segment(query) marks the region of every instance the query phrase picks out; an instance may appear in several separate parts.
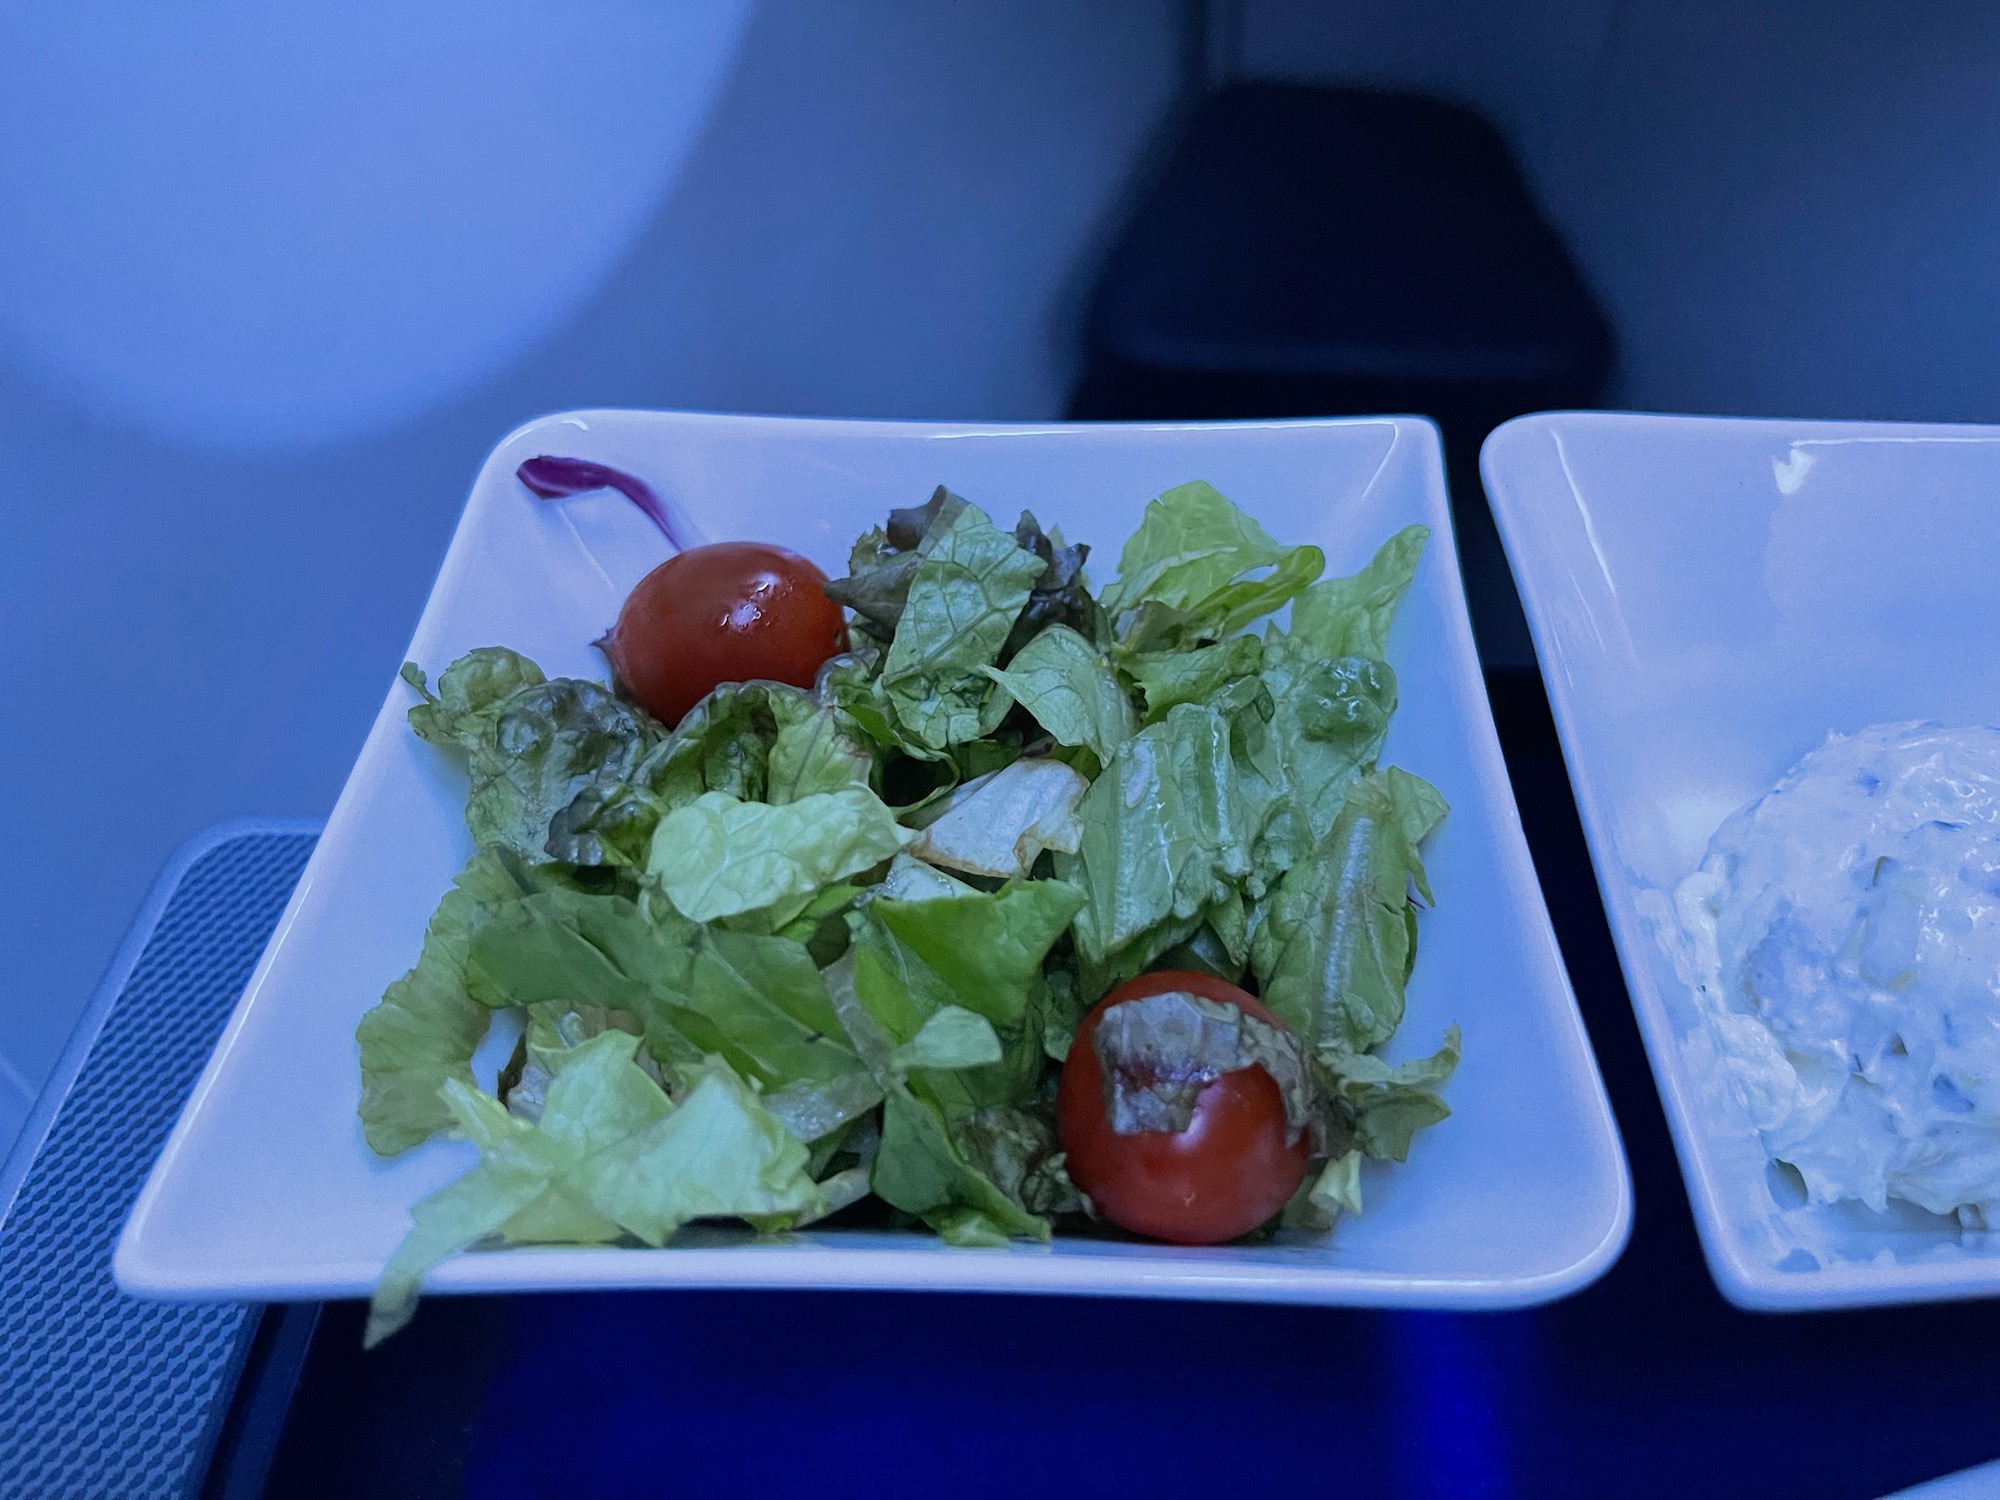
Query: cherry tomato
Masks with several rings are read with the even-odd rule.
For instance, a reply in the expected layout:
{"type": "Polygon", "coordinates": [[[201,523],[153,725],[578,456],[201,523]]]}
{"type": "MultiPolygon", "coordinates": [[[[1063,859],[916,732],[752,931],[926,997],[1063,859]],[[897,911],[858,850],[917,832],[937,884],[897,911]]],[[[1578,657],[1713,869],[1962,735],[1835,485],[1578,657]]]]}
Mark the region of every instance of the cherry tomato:
{"type": "Polygon", "coordinates": [[[826,577],[812,562],[784,548],[755,542],[727,542],[692,548],[676,554],[647,574],[626,599],[605,650],[630,694],[669,727],[720,683],[766,679],[808,689],[824,661],[847,648],[843,610],[823,593],[826,577]]]}
{"type": "Polygon", "coordinates": [[[1261,1065],[1217,1077],[1197,1097],[1190,1126],[1183,1132],[1116,1133],[1108,1117],[1101,1066],[1092,1039],[1100,1015],[1120,1004],[1173,990],[1238,1007],[1263,1022],[1284,1028],[1278,1016],[1239,987],[1197,971],[1169,970],[1144,975],[1114,989],[1086,1015],[1070,1047],[1059,1083],[1056,1120],[1069,1174],[1103,1218],[1134,1232],[1177,1243],[1206,1244],[1235,1239],[1264,1223],[1281,1210],[1300,1185],[1308,1165],[1311,1141],[1304,1131],[1288,1146],[1284,1102],[1278,1084],[1261,1065]]]}

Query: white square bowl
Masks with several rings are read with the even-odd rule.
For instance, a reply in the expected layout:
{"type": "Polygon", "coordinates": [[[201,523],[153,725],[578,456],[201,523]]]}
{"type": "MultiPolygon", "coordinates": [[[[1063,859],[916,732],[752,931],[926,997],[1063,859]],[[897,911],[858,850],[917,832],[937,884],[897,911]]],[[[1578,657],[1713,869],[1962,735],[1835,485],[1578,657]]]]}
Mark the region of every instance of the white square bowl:
{"type": "Polygon", "coordinates": [[[1775,1197],[1748,1113],[1709,1053],[1696,1010],[1644,908],[1696,868],[1717,825],[1826,738],[1886,720],[1992,723],[2000,712],[2000,429],[1557,412],[1520,419],[1497,429],[1483,449],[1483,475],[1530,624],[1612,930],[1679,1155],[1707,1259],[1724,1296],[1750,1310],[1827,1308],[2000,1293],[2000,1251],[1924,1215],[1788,1206],[1775,1197]]]}
{"type": "MultiPolygon", "coordinates": [[[[1507,1307],[1555,1297],[1589,1282],[1615,1259],[1629,1228],[1629,1182],[1616,1131],[1530,864],[1478,672],[1454,557],[1436,431],[1422,420],[1103,426],[971,427],[602,411],[542,419],[507,437],[484,464],[409,651],[431,672],[475,645],[511,644],[554,674],[602,675],[592,647],[631,585],[665,554],[660,537],[615,495],[539,503],[513,477],[519,462],[545,452],[593,459],[643,476],[707,536],[767,539],[795,547],[838,575],[854,535],[944,482],[1007,522],[1022,508],[1100,548],[1100,574],[1154,493],[1205,476],[1285,540],[1319,542],[1335,570],[1353,571],[1399,526],[1421,520],[1435,533],[1391,642],[1403,697],[1386,756],[1437,783],[1454,808],[1427,853],[1439,908],[1424,919],[1402,1050],[1427,1052],[1453,1020],[1464,1028],[1464,1061],[1447,1094],[1455,1117],[1420,1136],[1407,1164],[1366,1174],[1367,1211],[1329,1237],[1286,1237],[1258,1246],[1193,1249],[1087,1240],[965,1251],[912,1232],[808,1232],[771,1244],[709,1234],[667,1249],[520,1249],[460,1256],[426,1283],[438,1292],[657,1286],[950,1288],[1441,1307],[1507,1307]]],[[[441,1139],[390,1161],[373,1156],[358,1130],[356,1021],[416,956],[430,911],[472,849],[462,819],[463,777],[406,729],[407,688],[394,684],[296,893],[126,1224],[114,1260],[120,1286],[150,1296],[276,1299],[365,1295],[407,1227],[410,1205],[470,1165],[471,1146],[441,1139]]]]}

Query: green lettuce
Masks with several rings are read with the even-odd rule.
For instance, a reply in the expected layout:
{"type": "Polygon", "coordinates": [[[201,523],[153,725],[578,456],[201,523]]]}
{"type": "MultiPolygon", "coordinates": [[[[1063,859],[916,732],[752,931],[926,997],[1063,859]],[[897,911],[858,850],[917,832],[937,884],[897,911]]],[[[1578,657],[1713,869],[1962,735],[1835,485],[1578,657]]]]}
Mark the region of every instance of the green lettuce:
{"type": "Polygon", "coordinates": [[[645,873],[680,913],[699,923],[770,909],[780,924],[798,913],[820,888],[888,860],[916,835],[898,825],[891,810],[863,786],[811,794],[783,806],[743,801],[723,792],[708,792],[668,814],[655,831],[645,873]]]}
{"type": "Polygon", "coordinates": [[[1257,675],[1263,663],[1264,647],[1254,636],[1237,636],[1214,645],[1190,650],[1129,653],[1119,663],[1140,689],[1146,705],[1145,722],[1158,722],[1175,704],[1208,702],[1226,689],[1230,684],[1257,675]]]}
{"type": "Polygon", "coordinates": [[[870,1177],[874,1192],[892,1206],[921,1217],[949,1242],[962,1245],[999,1245],[1015,1235],[1047,1240],[1051,1231],[1047,1219],[1024,1208],[972,1163],[954,1137],[940,1107],[913,1094],[907,1084],[893,1083],[885,1101],[881,1143],[870,1177]]]}
{"type": "Polygon", "coordinates": [[[813,791],[827,791],[868,782],[873,756],[852,739],[845,714],[818,706],[810,694],[784,684],[758,681],[722,684],[698,702],[669,735],[655,743],[635,765],[606,765],[552,818],[545,849],[549,857],[576,864],[644,867],[653,833],[662,817],[712,790],[746,801],[787,802],[813,791]]]}
{"type": "Polygon", "coordinates": [[[496,647],[470,653],[447,669],[434,696],[417,666],[406,662],[402,675],[424,698],[409,714],[413,729],[433,744],[465,754],[470,782],[465,819],[476,843],[504,845],[527,857],[542,859],[553,821],[588,785],[620,780],[635,768],[659,735],[653,721],[599,684],[577,679],[545,680],[532,662],[496,647]]]}
{"type": "Polygon", "coordinates": [[[1437,1053],[1395,1066],[1372,1054],[1353,1052],[1338,1046],[1321,1048],[1315,1070],[1325,1097],[1331,1100],[1338,1131],[1373,1158],[1404,1161],[1415,1133],[1448,1117],[1451,1112],[1439,1093],[1456,1068],[1461,1052],[1461,1034],[1455,1025],[1449,1028],[1437,1053]]]}
{"type": "Polygon", "coordinates": [[[390,1156],[420,1143],[452,1123],[439,1089],[449,1078],[471,1087],[470,1059],[489,1025],[489,1010],[467,992],[465,969],[481,905],[518,899],[520,887],[508,864],[494,851],[480,851],[457,877],[430,920],[417,964],[389,987],[356,1027],[363,1078],[359,1112],[367,1142],[377,1152],[390,1156]]]}
{"type": "Polygon", "coordinates": [[[519,689],[540,686],[547,680],[537,663],[505,647],[477,648],[451,663],[440,678],[436,694],[432,694],[421,671],[414,662],[403,663],[401,676],[423,699],[409,710],[407,720],[420,737],[441,748],[456,748],[469,753],[484,739],[483,717],[519,689]]]}
{"type": "Polygon", "coordinates": [[[628,1235],[656,1246],[694,1217],[743,1217],[770,1228],[814,1214],[825,1204],[806,1171],[807,1151],[760,1106],[751,1090],[720,1064],[701,1070],[677,1106],[633,1059],[637,1039],[613,1029],[579,1045],[551,1079],[539,1119],[530,1124],[510,1114],[497,1100],[453,1079],[443,1086],[444,1100],[465,1135],[480,1147],[481,1163],[412,1207],[412,1230],[389,1259],[372,1298],[364,1343],[372,1347],[408,1322],[425,1273],[447,1257],[483,1243],[604,1243],[628,1235]]]}
{"type": "Polygon", "coordinates": [[[580,789],[571,802],[552,817],[543,852],[552,860],[579,866],[632,869],[644,866],[654,830],[665,810],[664,804],[644,789],[621,777],[595,778],[580,789]]]}
{"type": "Polygon", "coordinates": [[[640,1017],[651,1053],[669,1067],[688,1067],[708,1055],[719,1055],[740,1073],[774,1091],[796,1083],[840,1088],[865,1069],[845,1041],[824,982],[807,949],[792,939],[705,927],[623,896],[550,889],[496,908],[480,923],[466,959],[467,983],[475,997],[491,1005],[592,1005],[640,1017]]]}
{"type": "Polygon", "coordinates": [[[896,856],[884,878],[874,891],[875,897],[907,901],[946,898],[979,894],[978,888],[912,856],[907,851],[896,856]]]}
{"type": "Polygon", "coordinates": [[[1056,625],[1043,630],[1020,649],[1006,670],[982,668],[1061,745],[1089,747],[1105,763],[1138,729],[1130,701],[1098,648],[1068,626],[1056,625]]]}
{"type": "Polygon", "coordinates": [[[1167,490],[1146,505],[1139,528],[1123,544],[1116,581],[1104,591],[1103,602],[1110,611],[1128,610],[1149,599],[1185,612],[1248,571],[1277,564],[1288,550],[1273,540],[1253,519],[1204,481],[1195,481],[1167,490]]]}
{"type": "Polygon", "coordinates": [[[948,1236],[975,1243],[1014,1234],[1047,1235],[1047,1222],[988,1178],[955,1131],[979,1110],[1029,1103],[1043,1068],[1043,961],[1081,904],[1081,894],[1060,881],[1013,882],[998,892],[919,901],[879,900],[871,905],[841,982],[830,980],[836,1003],[861,1056],[873,1058],[887,1096],[884,1136],[874,1167],[875,1189],[887,1202],[923,1217],[948,1236]],[[955,1009],[986,1026],[984,1034],[965,1019],[949,1023],[962,1042],[946,1056],[949,1067],[926,1061],[915,1046],[955,1009]]]}
{"type": "Polygon", "coordinates": [[[1365,1052],[1388,1040],[1402,1019],[1405,985],[1415,958],[1416,910],[1411,889],[1427,903],[1430,894],[1417,847],[1446,813],[1445,803],[1429,784],[1394,767],[1355,782],[1338,817],[1310,857],[1291,868],[1280,884],[1252,943],[1252,965],[1261,983],[1261,998],[1312,1048],[1365,1052]]]}
{"type": "Polygon", "coordinates": [[[1075,813],[1090,784],[1085,776],[1069,765],[1051,757],[1019,758],[994,773],[964,784],[925,810],[927,823],[908,851],[935,865],[970,874],[1006,879],[1028,877],[1043,851],[1075,852],[1081,834],[1075,813]]]}
{"type": "Polygon", "coordinates": [[[490,1238],[506,1243],[509,1224],[565,1240],[602,1243],[620,1237],[620,1227],[565,1190],[559,1178],[592,1150],[609,1146],[670,1109],[667,1095],[631,1059],[637,1039],[609,1031],[584,1044],[550,1084],[539,1122],[516,1119],[494,1098],[454,1078],[441,1087],[442,1100],[462,1134],[479,1146],[481,1161],[475,1168],[419,1201],[411,1210],[412,1229],[386,1263],[371,1302],[364,1342],[370,1348],[400,1328],[413,1313],[422,1276],[443,1260],[490,1238]]]}
{"type": "Polygon", "coordinates": [[[1039,984],[1043,959],[1077,913],[1084,897],[1075,887],[1059,880],[1015,881],[992,893],[977,892],[951,898],[907,901],[877,900],[869,907],[870,931],[886,941],[865,947],[870,959],[887,971],[883,989],[871,992],[870,1011],[898,1042],[908,1039],[938,1008],[955,1004],[1007,1029],[1021,1021],[1039,984]]]}
{"type": "Polygon", "coordinates": [[[1206,482],[1197,481],[1168,490],[1147,505],[1140,526],[1121,551],[1118,579],[1104,592],[1104,607],[1119,619],[1122,639],[1131,650],[1180,647],[1223,637],[1286,603],[1320,576],[1325,558],[1316,546],[1284,547],[1272,540],[1255,521],[1206,482]]]}
{"type": "Polygon", "coordinates": [[[1387,637],[1399,605],[1412,580],[1430,533],[1427,527],[1413,523],[1391,537],[1362,571],[1350,577],[1324,580],[1303,591],[1293,603],[1289,642],[1308,656],[1322,659],[1355,656],[1385,658],[1387,637]]]}
{"type": "Polygon", "coordinates": [[[1323,1232],[1332,1229],[1342,1212],[1358,1215],[1362,1212],[1360,1166],[1364,1153],[1357,1147],[1330,1158],[1303,1182],[1281,1217],[1282,1227],[1323,1232]]]}
{"type": "Polygon", "coordinates": [[[1028,1213],[1043,1217],[1086,1212],[1086,1201],[1066,1172],[1065,1155],[1060,1149],[1052,1108],[1045,1104],[1030,1106],[992,1106],[963,1115],[953,1124],[953,1137],[967,1163],[1028,1213]]]}
{"type": "MultiPolygon", "coordinates": [[[[858,539],[850,554],[849,574],[824,586],[830,598],[854,611],[856,632],[886,645],[895,638],[918,568],[968,503],[939,485],[924,506],[892,510],[886,526],[870,530],[858,539]]],[[[1016,547],[1038,559],[1043,567],[997,658],[1004,663],[1031,637],[1052,624],[1063,624],[1095,639],[1101,631],[1101,616],[1081,571],[1090,549],[1083,545],[1065,545],[1059,535],[1046,534],[1031,513],[1023,512],[1013,532],[1016,547]]]]}
{"type": "Polygon", "coordinates": [[[769,754],[765,801],[779,805],[793,803],[807,796],[869,786],[874,767],[874,755],[861,742],[848,716],[833,707],[817,707],[805,716],[785,724],[774,737],[769,754]]]}
{"type": "MultiPolygon", "coordinates": [[[[947,771],[953,766],[949,752],[935,748],[915,738],[904,727],[881,680],[883,653],[874,649],[844,653],[822,666],[815,697],[840,714],[871,753],[910,757],[947,771]]],[[[900,805],[914,799],[904,797],[895,799],[900,805]]]]}
{"type": "Polygon", "coordinates": [[[1074,923],[1078,950],[1088,964],[1102,966],[1118,951],[1151,942],[1153,955],[1190,935],[1209,907],[1228,898],[1250,871],[1249,851],[1257,828],[1233,751],[1231,722],[1208,705],[1180,704],[1125,744],[1084,796],[1077,811],[1082,833],[1077,854],[1057,857],[1057,873],[1079,885],[1087,897],[1074,923]]]}
{"type": "MultiPolygon", "coordinates": [[[[634,1013],[586,1004],[580,1005],[546,1002],[526,1008],[527,1021],[512,1057],[500,1073],[495,1093],[510,1113],[533,1124],[541,1115],[550,1081],[575,1048],[607,1030],[621,1030],[635,1036],[643,1036],[643,1021],[634,1013]]],[[[659,1067],[648,1054],[640,1054],[641,1066],[650,1068],[649,1076],[659,1077],[659,1067]]]]}
{"type": "Polygon", "coordinates": [[[911,1069],[957,1070],[997,1063],[1003,1058],[1003,1048],[991,1022],[979,1014],[954,1005],[944,1005],[927,1017],[910,1040],[895,1048],[887,1060],[890,1068],[907,1073],[911,1069]]]}
{"type": "Polygon", "coordinates": [[[1218,639],[1226,637],[1285,605],[1318,579],[1326,566],[1323,552],[1316,546],[1304,545],[1286,548],[1271,572],[1252,578],[1240,578],[1220,588],[1186,612],[1192,624],[1182,627],[1184,639],[1218,639]]]}
{"type": "Polygon", "coordinates": [[[759,681],[719,685],[691,709],[667,740],[644,762],[633,779],[669,810],[693,801],[705,792],[719,792],[747,801],[767,799],[770,760],[784,731],[810,718],[816,709],[810,694],[784,684],[759,681]]]}
{"type": "Polygon", "coordinates": [[[940,484],[923,506],[891,510],[886,527],[873,529],[859,537],[851,550],[849,575],[826,583],[825,592],[836,602],[854,611],[856,630],[886,644],[896,633],[917,570],[942,531],[950,526],[967,503],[940,484]]]}
{"type": "Polygon", "coordinates": [[[825,1208],[819,1190],[807,1173],[808,1151],[759,1101],[755,1093],[726,1066],[703,1069],[672,1111],[580,1162],[569,1179],[592,1206],[646,1244],[660,1246],[685,1222],[700,1218],[739,1217],[769,1231],[818,1214],[825,1208]]]}
{"type": "Polygon", "coordinates": [[[882,1103],[883,1091],[869,1072],[858,1070],[826,1079],[801,1079],[760,1096],[764,1106],[796,1139],[809,1144],[845,1141],[845,1128],[882,1103]]]}
{"type": "Polygon", "coordinates": [[[978,738],[998,725],[989,707],[997,692],[980,669],[994,664],[1045,565],[1039,557],[1020,548],[974,505],[961,508],[917,567],[881,673],[880,686],[903,728],[920,743],[937,750],[978,738]]]}
{"type": "Polygon", "coordinates": [[[1371,658],[1308,659],[1289,652],[1265,668],[1260,678],[1273,709],[1267,724],[1242,723],[1246,732],[1238,737],[1246,767],[1262,779],[1261,794],[1272,800],[1282,796],[1300,818],[1288,835],[1292,846],[1279,856],[1279,867],[1287,868],[1330,829],[1355,781],[1375,767],[1397,702],[1397,681],[1387,663],[1371,658]]]}

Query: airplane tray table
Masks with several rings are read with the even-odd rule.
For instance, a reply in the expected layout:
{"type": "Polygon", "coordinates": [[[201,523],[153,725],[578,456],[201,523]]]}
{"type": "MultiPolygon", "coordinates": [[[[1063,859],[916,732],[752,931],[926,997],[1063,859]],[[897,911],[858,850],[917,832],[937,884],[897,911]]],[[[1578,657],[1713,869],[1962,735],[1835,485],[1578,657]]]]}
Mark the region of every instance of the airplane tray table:
{"type": "Polygon", "coordinates": [[[762,1494],[883,1495],[947,1489],[959,1500],[1043,1490],[1158,1499],[1258,1490],[1363,1497],[1734,1497],[1866,1500],[2000,1455],[2000,1305],[1978,1302],[1811,1315],[1748,1314],[1727,1306],[1710,1282],[1607,929],[1538,679],[1500,671],[1489,684],[1528,839],[1629,1152],[1638,1206],[1630,1248],[1601,1282],[1563,1303],[1500,1314],[1407,1313],[1232,1304],[916,1294],[676,1292],[427,1299],[411,1328],[364,1356],[359,1306],[197,1307],[132,1302],[111,1288],[107,1260],[123,1214],[282,906],[312,841],[308,825],[235,824],[203,836],[169,868],[0,1180],[0,1496],[336,1497],[762,1494]]]}

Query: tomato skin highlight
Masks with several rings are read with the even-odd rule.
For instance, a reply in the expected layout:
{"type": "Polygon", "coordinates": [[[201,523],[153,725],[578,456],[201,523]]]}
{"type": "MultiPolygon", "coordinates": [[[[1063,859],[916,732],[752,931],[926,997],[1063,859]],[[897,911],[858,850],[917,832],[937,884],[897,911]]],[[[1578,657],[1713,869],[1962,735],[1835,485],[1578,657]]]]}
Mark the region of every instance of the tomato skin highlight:
{"type": "Polygon", "coordinates": [[[634,698],[665,725],[674,726],[692,706],[721,683],[764,680],[810,689],[823,662],[847,648],[844,612],[823,592],[826,576],[809,560],[784,548],[756,542],[726,542],[691,548],[671,557],[647,574],[627,597],[605,649],[620,680],[634,698]]]}
{"type": "Polygon", "coordinates": [[[1266,1023],[1288,1030],[1274,1013],[1236,985],[1193,971],[1170,970],[1144,975],[1114,989],[1086,1015],[1071,1044],[1058,1086],[1057,1125],[1070,1176],[1101,1217],[1129,1231],[1178,1244],[1214,1244],[1238,1238],[1268,1221],[1284,1207],[1304,1179],[1312,1148],[1306,1132],[1288,1146],[1283,1095],[1268,1071],[1255,1066],[1223,1075],[1201,1090],[1187,1131],[1119,1134],[1111,1127],[1105,1103],[1103,1072],[1092,1039],[1099,1016],[1114,1005],[1176,990],[1235,1006],[1266,1023]]]}

